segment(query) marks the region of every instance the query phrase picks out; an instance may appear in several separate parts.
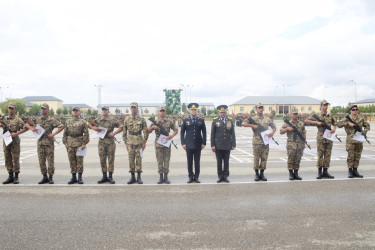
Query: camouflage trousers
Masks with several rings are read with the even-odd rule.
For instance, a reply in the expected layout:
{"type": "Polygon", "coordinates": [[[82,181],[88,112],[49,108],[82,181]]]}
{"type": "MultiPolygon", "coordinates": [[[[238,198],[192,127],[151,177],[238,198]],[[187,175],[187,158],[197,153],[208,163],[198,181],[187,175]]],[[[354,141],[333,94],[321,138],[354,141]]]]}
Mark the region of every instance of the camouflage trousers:
{"type": "Polygon", "coordinates": [[[158,173],[160,174],[165,173],[169,173],[169,166],[171,154],[171,147],[166,147],[162,146],[164,147],[155,147],[156,159],[157,159],[158,167],[158,173]]]}
{"type": "Polygon", "coordinates": [[[54,145],[38,145],[37,149],[39,161],[41,172],[43,175],[48,173],[49,175],[53,175],[55,171],[54,162],[54,145]],[[48,161],[48,171],[47,168],[46,161],[48,161]]]}
{"type": "Polygon", "coordinates": [[[361,143],[348,143],[346,146],[346,150],[348,153],[347,162],[348,168],[358,168],[359,164],[359,163],[363,149],[363,144],[361,143]]]}
{"type": "Polygon", "coordinates": [[[114,141],[113,140],[110,144],[99,141],[98,148],[100,161],[102,172],[114,172],[114,167],[115,155],[116,145],[114,141]],[[108,169],[107,166],[107,158],[108,160],[108,169]]]}
{"type": "Polygon", "coordinates": [[[291,146],[287,146],[288,164],[288,170],[299,170],[301,160],[303,152],[303,147],[297,147],[295,148],[291,146]]]}
{"type": "Polygon", "coordinates": [[[324,139],[324,140],[319,141],[318,139],[317,144],[317,154],[318,158],[317,165],[318,168],[322,167],[325,168],[329,168],[330,166],[331,155],[333,143],[332,141],[324,139]]]}
{"type": "Polygon", "coordinates": [[[258,169],[262,170],[266,169],[266,165],[269,152],[269,145],[259,144],[253,144],[254,165],[254,170],[258,169]]]}
{"type": "Polygon", "coordinates": [[[82,156],[76,156],[76,155],[78,148],[79,147],[68,147],[67,151],[70,164],[71,172],[72,174],[77,173],[83,173],[84,168],[83,163],[84,157],[82,156]]]}
{"type": "Polygon", "coordinates": [[[3,148],[5,161],[5,165],[8,172],[8,173],[12,172],[15,173],[19,173],[20,171],[20,144],[18,143],[13,142],[6,146],[3,142],[3,148]]]}
{"type": "Polygon", "coordinates": [[[140,155],[140,149],[142,148],[142,144],[138,144],[140,145],[127,145],[128,147],[129,169],[130,168],[129,172],[131,173],[140,172],[141,174],[142,170],[142,159],[140,155]]]}

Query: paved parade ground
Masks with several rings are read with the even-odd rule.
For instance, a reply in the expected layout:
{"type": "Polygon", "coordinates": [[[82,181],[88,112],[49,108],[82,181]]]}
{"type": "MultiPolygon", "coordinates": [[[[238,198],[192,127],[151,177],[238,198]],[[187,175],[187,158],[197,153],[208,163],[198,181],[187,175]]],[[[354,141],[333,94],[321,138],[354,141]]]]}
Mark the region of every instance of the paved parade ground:
{"type": "MultiPolygon", "coordinates": [[[[240,249],[259,248],[263,249],[308,248],[366,249],[375,248],[375,139],[374,125],[368,135],[371,145],[365,142],[359,169],[365,179],[347,179],[345,133],[343,129],[337,129],[342,142],[334,140],[330,173],[335,176],[335,180],[316,180],[316,127],[307,127],[307,140],[313,149],[307,151],[301,163],[300,174],[304,181],[288,181],[286,147],[286,135],[278,134],[282,123],[278,120],[275,138],[281,145],[271,144],[266,173],[269,182],[254,182],[251,128],[236,127],[237,148],[231,152],[229,184],[216,184],[216,158],[209,145],[211,123],[207,124],[207,146],[201,153],[201,184],[186,184],[187,179],[186,155],[180,144],[179,133],[174,140],[180,149],[172,148],[170,168],[170,185],[156,183],[159,178],[154,147],[155,133],[150,135],[143,160],[143,185],[126,185],[129,178],[127,153],[120,134],[116,137],[122,142],[117,145],[114,179],[116,184],[96,185],[101,176],[97,145],[98,139],[90,129],[91,140],[88,146],[88,154],[85,158],[84,185],[66,185],[71,177],[67,153],[61,141],[62,133],[57,136],[60,145],[55,144],[55,185],[37,185],[41,177],[36,150],[36,140],[29,131],[21,136],[21,164],[20,185],[0,185],[0,249],[78,248],[83,249],[135,249],[139,248],[196,249],[208,248],[227,249],[240,249]]],[[[5,180],[7,176],[3,154],[0,158],[0,180],[5,180]]]]}

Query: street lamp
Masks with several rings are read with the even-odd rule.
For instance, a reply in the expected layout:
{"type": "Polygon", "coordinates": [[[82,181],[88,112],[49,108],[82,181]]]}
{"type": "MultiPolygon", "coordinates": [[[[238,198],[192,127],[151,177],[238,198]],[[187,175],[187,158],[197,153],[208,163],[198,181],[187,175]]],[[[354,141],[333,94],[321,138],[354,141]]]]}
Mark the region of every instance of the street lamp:
{"type": "Polygon", "coordinates": [[[353,83],[355,87],[355,102],[357,102],[357,95],[356,86],[356,82],[353,80],[349,80],[351,81],[347,81],[353,83]]]}

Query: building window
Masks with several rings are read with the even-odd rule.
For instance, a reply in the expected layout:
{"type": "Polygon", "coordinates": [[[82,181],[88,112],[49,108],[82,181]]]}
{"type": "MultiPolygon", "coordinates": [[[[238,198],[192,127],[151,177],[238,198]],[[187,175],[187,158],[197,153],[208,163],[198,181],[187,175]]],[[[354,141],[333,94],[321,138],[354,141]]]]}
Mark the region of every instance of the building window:
{"type": "Polygon", "coordinates": [[[305,107],[303,105],[301,108],[301,111],[305,111],[305,107]]]}
{"type": "Polygon", "coordinates": [[[269,111],[272,111],[273,110],[272,107],[269,107],[269,111]]]}
{"type": "Polygon", "coordinates": [[[312,106],[309,106],[308,109],[308,111],[312,111],[312,106]]]}
{"type": "Polygon", "coordinates": [[[244,111],[244,107],[240,107],[240,112],[243,113],[244,111]]]}

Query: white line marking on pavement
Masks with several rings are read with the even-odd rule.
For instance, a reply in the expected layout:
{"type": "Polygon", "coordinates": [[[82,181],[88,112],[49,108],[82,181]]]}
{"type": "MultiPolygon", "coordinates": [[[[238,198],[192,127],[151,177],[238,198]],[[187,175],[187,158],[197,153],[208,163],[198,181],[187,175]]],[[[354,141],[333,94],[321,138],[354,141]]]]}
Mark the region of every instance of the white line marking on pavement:
{"type": "Polygon", "coordinates": [[[18,185],[10,184],[6,185],[0,184],[0,186],[5,187],[18,187],[16,186],[25,187],[126,187],[131,187],[154,186],[164,187],[169,186],[189,186],[212,185],[224,185],[253,184],[258,185],[256,184],[279,183],[290,183],[313,182],[348,181],[375,180],[375,177],[367,177],[363,178],[355,178],[351,179],[347,178],[325,179],[315,179],[296,181],[297,180],[291,181],[287,180],[267,181],[265,182],[261,181],[257,182],[253,181],[249,182],[242,182],[220,183],[199,183],[201,184],[194,183],[190,184],[184,183],[158,184],[143,184],[139,185],[135,184],[128,185],[130,184],[82,184],[84,185],[75,184],[71,185],[67,184],[41,184],[43,185],[37,184],[16,184],[18,185]]]}
{"type": "Polygon", "coordinates": [[[234,158],[236,160],[241,163],[243,163],[243,161],[236,157],[231,154],[230,157],[234,158]]]}
{"type": "Polygon", "coordinates": [[[246,154],[252,157],[253,157],[253,155],[241,149],[237,148],[234,149],[238,150],[241,151],[241,152],[246,154]]]}

